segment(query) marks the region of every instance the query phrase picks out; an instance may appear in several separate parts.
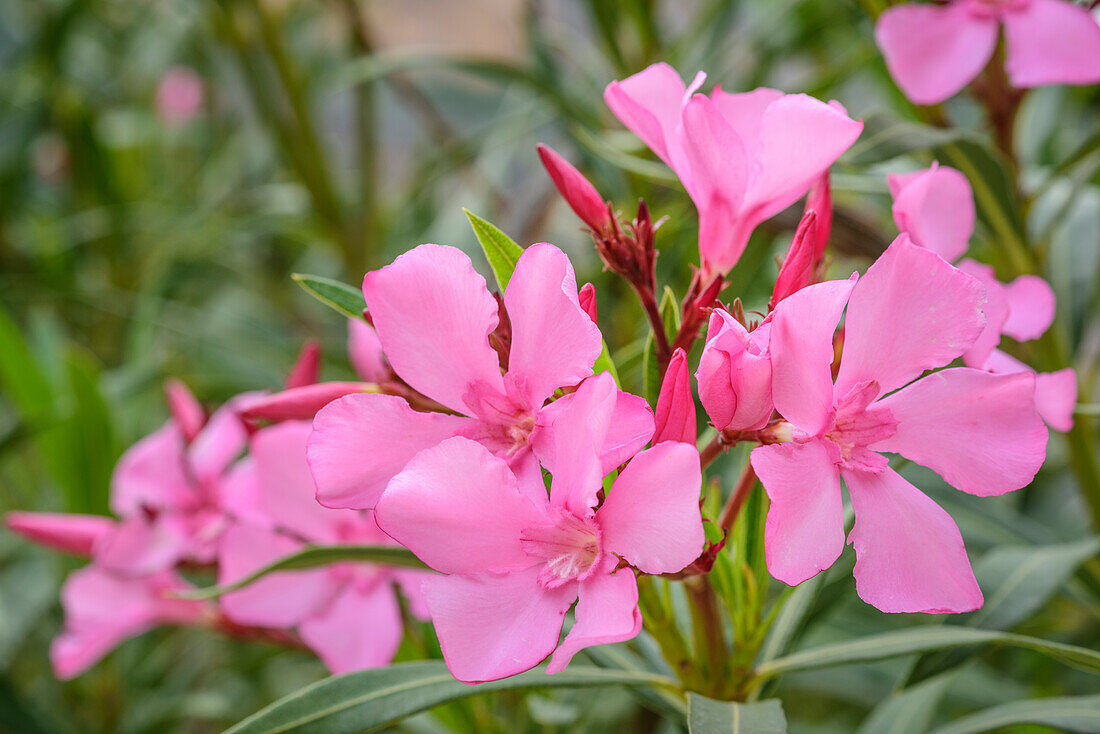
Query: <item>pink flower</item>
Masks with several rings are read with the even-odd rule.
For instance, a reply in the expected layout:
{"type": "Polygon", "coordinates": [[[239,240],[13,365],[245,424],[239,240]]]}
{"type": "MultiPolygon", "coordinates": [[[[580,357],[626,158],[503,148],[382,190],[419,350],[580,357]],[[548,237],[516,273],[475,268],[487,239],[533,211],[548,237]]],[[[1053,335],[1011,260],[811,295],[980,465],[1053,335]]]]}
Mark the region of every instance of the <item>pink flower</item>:
{"type": "Polygon", "coordinates": [[[139,578],[122,577],[96,564],[92,564],[71,574],[62,588],[61,599],[65,614],[64,630],[53,640],[50,656],[55,675],[62,680],[73,678],[88,669],[121,642],[163,624],[182,625],[195,624],[210,616],[212,609],[205,603],[174,598],[173,593],[190,587],[172,571],[165,570],[139,578]]]}
{"type": "Polygon", "coordinates": [[[980,283],[901,235],[859,281],[828,281],[802,290],[783,301],[784,310],[775,314],[771,329],[772,395],[777,410],[790,425],[791,442],[757,447],[750,459],[771,500],[764,535],[769,572],[784,583],[795,585],[833,564],[845,544],[840,479],[846,483],[857,519],[848,540],[855,545],[857,590],[861,598],[885,612],[962,612],[978,608],[983,602],[956,525],[940,507],[890,468],[884,452],[897,453],[934,470],[956,488],[980,496],[998,495],[1027,485],[1044,461],[1047,433],[1034,408],[1034,377],[1025,373],[999,375],[968,368],[950,368],[913,380],[960,357],[982,333],[984,290],[980,283]],[[833,358],[832,336],[847,301],[844,350],[835,384],[829,371],[833,358]]]}
{"type": "Polygon", "coordinates": [[[697,435],[696,415],[694,399],[692,394],[687,356],[682,348],[674,351],[664,377],[658,398],[655,414],[655,429],[652,441],[654,445],[666,441],[676,441],[695,446],[697,435]]]}
{"type": "Polygon", "coordinates": [[[687,88],[677,72],[665,63],[658,63],[624,80],[611,82],[605,90],[605,100],[615,115],[676,172],[700,213],[699,243],[705,283],[715,274],[724,274],[736,264],[755,226],[793,204],[859,136],[863,123],[849,119],[839,103],[824,103],[805,95],[787,95],[773,89],[761,88],[742,94],[729,94],[717,87],[710,96],[695,93],[706,77],[701,71],[687,88]]]}
{"type": "Polygon", "coordinates": [[[115,528],[115,521],[105,516],[61,513],[29,512],[9,512],[4,517],[4,523],[7,528],[29,540],[49,548],[84,557],[90,556],[97,542],[115,528]]]}
{"type": "Polygon", "coordinates": [[[908,3],[888,9],[878,19],[875,30],[876,40],[892,76],[904,94],[915,104],[937,104],[956,94],[977,76],[992,58],[998,39],[998,30],[1003,23],[1005,34],[1005,70],[1012,85],[1018,89],[1057,84],[1091,84],[1100,81],[1100,27],[1087,9],[1066,0],[954,0],[946,5],[908,3]]]}
{"type": "Polygon", "coordinates": [[[133,576],[143,576],[167,569],[184,560],[208,564],[215,559],[217,540],[232,518],[254,514],[253,497],[241,488],[242,476],[234,462],[246,446],[247,432],[237,412],[255,395],[240,395],[213,414],[195,434],[195,412],[190,400],[185,399],[176,385],[171,403],[177,415],[159,430],[136,443],[121,456],[112,478],[110,506],[120,520],[116,529],[95,543],[94,560],[113,572],[133,576]]]}
{"type": "Polygon", "coordinates": [[[704,540],[698,503],[702,480],[696,448],[670,441],[637,454],[616,478],[605,500],[597,507],[604,469],[598,451],[612,425],[617,399],[612,377],[603,373],[585,381],[540,437],[540,457],[553,475],[549,497],[539,475],[515,475],[506,462],[479,444],[462,437],[451,438],[416,455],[385,489],[376,511],[380,527],[444,576],[429,577],[422,586],[448,668],[460,681],[475,682],[498,679],[529,669],[553,652],[547,672],[562,671],[576,652],[588,646],[631,639],[641,628],[635,573],[624,562],[644,573],[677,572],[697,558],[704,540]],[[575,625],[559,645],[564,615],[577,598],[575,625]]]}
{"type": "MultiPolygon", "coordinates": [[[[294,629],[335,675],[391,663],[404,631],[394,583],[405,588],[414,611],[424,610],[418,587],[422,572],[389,569],[364,563],[341,563],[321,568],[270,574],[238,591],[224,595],[220,602],[223,613],[235,623],[251,626],[294,629]]],[[[271,521],[268,525],[236,523],[227,530],[220,541],[218,578],[221,584],[234,582],[308,545],[393,543],[377,527],[372,517],[356,511],[327,509],[316,502],[314,485],[306,459],[306,444],[311,430],[309,422],[289,421],[259,430],[252,439],[248,469],[257,487],[261,509],[271,521]]]]}
{"type": "Polygon", "coordinates": [[[765,427],[772,415],[774,407],[771,396],[772,368],[769,346],[772,326],[771,319],[767,319],[751,332],[725,310],[716,308],[711,315],[704,347],[695,376],[698,383],[700,400],[712,423],[719,430],[755,430],[765,427]]]}
{"type": "MultiPolygon", "coordinates": [[[[573,386],[592,373],[592,367],[601,350],[601,333],[580,305],[574,273],[567,257],[553,245],[542,243],[525,249],[502,297],[510,328],[506,372],[489,340],[500,324],[498,305],[466,255],[455,248],[424,244],[400,256],[394,263],[364,277],[364,294],[383,350],[396,375],[416,391],[454,413],[417,412],[400,396],[358,393],[335,400],[317,414],[308,450],[319,502],[329,507],[372,508],[389,481],[420,451],[458,434],[476,440],[507,461],[516,473],[539,476],[538,465],[530,449],[531,437],[547,411],[570,398],[543,405],[558,388],[573,386]]],[[[649,441],[653,428],[651,411],[642,399],[620,393],[615,425],[601,454],[611,468],[649,441]]]]}
{"type": "MultiPolygon", "coordinates": [[[[934,164],[931,168],[908,174],[888,176],[888,181],[894,200],[892,211],[899,230],[907,234],[914,243],[932,250],[949,260],[954,260],[965,252],[974,229],[975,211],[971,186],[964,175],[955,169],[934,164]]],[[[1007,284],[999,281],[991,267],[965,258],[957,264],[959,268],[981,281],[986,288],[987,302],[983,308],[986,318],[985,328],[963,356],[964,364],[999,374],[1034,370],[997,349],[1003,334],[1021,342],[1039,338],[1052,324],[1056,309],[1055,293],[1045,281],[1035,275],[1024,275],[1007,284]]],[[[1072,428],[1077,389],[1075,371],[1068,369],[1053,373],[1038,374],[1036,380],[1036,406],[1043,419],[1056,430],[1067,431],[1072,428]]]]}
{"type": "Polygon", "coordinates": [[[204,91],[203,81],[194,70],[188,67],[177,66],[168,70],[159,83],[156,94],[156,107],[161,118],[171,125],[181,126],[191,121],[199,112],[203,103],[204,91]]]}
{"type": "Polygon", "coordinates": [[[593,231],[598,233],[603,231],[612,225],[612,217],[608,204],[590,182],[572,165],[552,149],[541,143],[536,147],[541,160],[555,186],[577,216],[589,226],[593,231]]]}

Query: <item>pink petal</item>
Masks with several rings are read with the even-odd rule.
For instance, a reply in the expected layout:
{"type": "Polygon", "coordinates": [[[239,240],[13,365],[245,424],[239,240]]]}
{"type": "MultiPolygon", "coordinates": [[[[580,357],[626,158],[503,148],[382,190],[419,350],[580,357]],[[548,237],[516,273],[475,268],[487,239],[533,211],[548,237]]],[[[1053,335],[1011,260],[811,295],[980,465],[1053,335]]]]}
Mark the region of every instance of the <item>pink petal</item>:
{"type": "Polygon", "coordinates": [[[1052,428],[1058,431],[1067,432],[1073,428],[1074,423],[1073,414],[1076,407],[1077,395],[1077,380],[1075,371],[1070,367],[1053,373],[1040,373],[1036,375],[1035,400],[1036,408],[1043,420],[1052,428]]]}
{"type": "Polygon", "coordinates": [[[699,212],[699,240],[701,257],[708,272],[726,272],[735,265],[746,245],[751,229],[742,226],[740,213],[748,172],[748,165],[745,146],[713,102],[706,95],[696,94],[683,109],[683,135],[685,156],[691,168],[691,185],[689,192],[699,212]]]}
{"type": "Polygon", "coordinates": [[[520,540],[521,532],[526,528],[547,522],[539,508],[520,492],[515,477],[504,462],[490,453],[481,444],[456,436],[417,454],[389,484],[375,510],[375,518],[383,530],[433,568],[444,573],[472,573],[491,570],[507,571],[527,568],[537,561],[524,553],[520,540]]]}
{"type": "Polygon", "coordinates": [[[593,645],[616,643],[632,639],[641,631],[642,619],[638,606],[638,590],[636,580],[632,569],[624,568],[614,572],[598,572],[579,584],[579,597],[575,612],[575,623],[552,656],[546,672],[552,674],[564,670],[577,652],[593,645]]]}
{"type": "Polygon", "coordinates": [[[565,614],[577,596],[577,584],[569,583],[554,589],[544,589],[538,580],[539,567],[500,576],[495,575],[431,577],[425,580],[423,588],[446,664],[455,678],[468,683],[474,683],[504,678],[532,668],[552,652],[557,645],[565,614]]]}
{"type": "Polygon", "coordinates": [[[772,385],[772,369],[769,350],[771,324],[766,322],[750,333],[734,318],[723,309],[714,309],[710,319],[707,338],[695,376],[699,386],[700,401],[715,427],[719,429],[750,430],[761,428],[767,423],[773,412],[771,389],[772,385]]]}
{"type": "MultiPolygon", "coordinates": [[[[337,591],[337,583],[328,569],[320,568],[297,571],[282,571],[269,574],[238,590],[223,595],[218,602],[222,611],[229,619],[239,624],[276,628],[290,628],[325,606],[337,591]]],[[[240,525],[228,529],[220,541],[219,554],[218,583],[223,585],[236,582],[282,558],[298,552],[304,544],[274,531],[240,525]]]]}
{"type": "Polygon", "coordinates": [[[985,325],[979,337],[963,354],[963,361],[967,366],[980,367],[988,358],[990,354],[1000,344],[1003,327],[1009,317],[1009,306],[1006,287],[998,280],[992,267],[967,258],[960,261],[957,265],[958,269],[977,279],[985,288],[986,301],[982,307],[985,318],[985,325]]]}
{"type": "Polygon", "coordinates": [[[97,563],[117,574],[136,577],[147,575],[171,568],[177,563],[192,554],[196,548],[184,518],[168,514],[161,514],[154,518],[141,514],[136,514],[120,522],[113,531],[102,537],[96,543],[94,556],[97,563]]]}
{"type": "Polygon", "coordinates": [[[894,82],[913,103],[924,105],[937,104],[954,95],[975,78],[992,56],[998,35],[998,24],[994,18],[980,18],[972,15],[965,3],[957,2],[946,6],[911,3],[890,8],[880,15],[875,28],[875,37],[894,82]]]}
{"type": "Polygon", "coordinates": [[[823,430],[830,419],[833,405],[833,389],[831,367],[834,358],[833,337],[846,303],[856,284],[857,275],[845,281],[828,281],[803,288],[780,302],[774,311],[770,340],[772,375],[772,396],[776,408],[784,418],[811,436],[815,436],[823,430]]]}
{"type": "Polygon", "coordinates": [[[601,532],[603,550],[621,556],[641,571],[652,574],[679,571],[694,561],[702,550],[704,536],[699,506],[701,479],[699,456],[694,446],[680,443],[665,442],[638,454],[617,477],[596,516],[601,532]]]}
{"type": "Polygon", "coordinates": [[[1021,342],[1037,339],[1049,329],[1054,320],[1056,308],[1056,298],[1051,286],[1042,278],[1032,275],[1021,275],[1004,287],[1005,295],[1008,302],[1008,317],[1002,328],[1003,332],[1014,339],[1021,342]]]}
{"type": "Polygon", "coordinates": [[[719,85],[712,91],[711,98],[739,138],[750,148],[755,149],[762,137],[765,113],[769,106],[785,96],[782,91],[765,87],[760,87],[748,92],[734,93],[725,92],[719,85]]]}
{"type": "Polygon", "coordinates": [[[262,495],[262,491],[252,456],[247,456],[235,464],[228,473],[218,484],[218,504],[229,520],[242,522],[259,527],[271,527],[273,522],[268,512],[262,495]]]}
{"type": "Polygon", "coordinates": [[[691,391],[690,374],[686,354],[683,349],[678,348],[673,354],[662,384],[655,413],[655,429],[653,437],[654,444],[666,441],[676,441],[695,446],[697,429],[694,398],[691,391]]]}
{"type": "Polygon", "coordinates": [[[975,610],[983,604],[983,597],[972,572],[958,528],[948,513],[890,468],[879,474],[846,470],[843,475],[850,494],[856,519],[848,541],[854,545],[857,558],[854,573],[860,598],[884,612],[960,613],[975,610]]]}
{"type": "Polygon", "coordinates": [[[503,297],[511,324],[511,342],[508,376],[526,397],[530,408],[538,408],[559,387],[574,385],[592,373],[592,367],[602,348],[601,332],[580,306],[575,276],[568,257],[554,245],[542,243],[529,246],[520,258],[503,297]]]}
{"type": "Polygon", "coordinates": [[[1031,0],[1018,11],[1005,13],[1004,20],[1006,43],[1006,71],[1012,86],[1026,88],[1056,84],[1088,85],[1100,82],[1100,26],[1089,10],[1066,0],[1031,0]]]}
{"type": "Polygon", "coordinates": [[[174,379],[169,379],[164,385],[166,401],[173,420],[188,443],[197,436],[206,420],[206,414],[201,405],[185,384],[181,381],[174,379]]]}
{"type": "Polygon", "coordinates": [[[361,319],[348,319],[348,338],[347,347],[349,359],[357,375],[366,382],[379,382],[389,379],[391,371],[383,352],[381,343],[373,327],[361,319]]]}
{"type": "Polygon", "coordinates": [[[994,496],[1023,487],[1032,480],[1046,457],[1047,431],[1035,410],[1034,377],[1030,374],[995,375],[971,368],[951,368],[929,375],[877,402],[876,407],[888,409],[898,422],[896,434],[871,446],[872,450],[898,453],[937,472],[950,484],[963,491],[981,496],[994,496]]]}
{"type": "Polygon", "coordinates": [[[398,375],[417,391],[458,412],[468,412],[469,407],[464,399],[471,385],[482,383],[484,388],[502,394],[504,390],[497,354],[489,345],[488,336],[498,325],[498,308],[483,279],[475,270],[468,256],[457,248],[434,245],[422,245],[400,256],[390,265],[366,275],[363,284],[364,295],[377,333],[389,362],[398,375]]]}
{"type": "Polygon", "coordinates": [[[392,662],[403,636],[403,626],[396,594],[389,583],[378,583],[367,590],[348,584],[324,610],[304,620],[299,626],[299,632],[303,640],[322,660],[333,675],[383,666],[392,662]]]}
{"type": "Polygon", "coordinates": [[[312,420],[319,410],[336,399],[354,393],[369,392],[372,384],[360,382],[322,382],[289,389],[267,396],[249,404],[247,408],[241,411],[241,417],[250,420],[264,420],[274,422],[290,420],[312,420]]]}
{"type": "Polygon", "coordinates": [[[321,363],[321,352],[319,344],[311,339],[304,344],[295,363],[288,374],[285,384],[286,389],[293,389],[317,383],[320,377],[321,363]]]}
{"type": "Polygon", "coordinates": [[[577,216],[594,231],[599,232],[611,224],[611,216],[605,200],[583,174],[556,152],[544,144],[538,143],[537,150],[539,157],[559,192],[577,216]]]}
{"type": "Polygon", "coordinates": [[[803,94],[785,95],[768,106],[762,116],[759,142],[745,140],[751,158],[755,157],[754,174],[746,188],[744,210],[752,213],[753,224],[773,216],[792,204],[807,192],[814,183],[855,141],[862,131],[863,123],[849,118],[843,108],[835,103],[826,103],[803,94]]]}
{"type": "Polygon", "coordinates": [[[247,445],[248,435],[243,421],[240,416],[240,411],[260,396],[252,393],[237,396],[215,411],[194,441],[188,447],[187,452],[188,460],[196,478],[201,482],[208,483],[216,481],[235,459],[240,457],[247,445]]]}
{"type": "Polygon", "coordinates": [[[966,177],[954,168],[933,164],[932,168],[902,177],[890,176],[894,200],[892,208],[893,218],[900,231],[907,233],[915,244],[930,249],[949,261],[954,261],[965,252],[974,229],[976,215],[972,189],[966,177]]]}
{"type": "MultiPolygon", "coordinates": [[[[613,81],[606,88],[604,94],[605,102],[619,120],[639,138],[683,179],[683,175],[677,165],[681,160],[677,130],[681,120],[681,108],[684,102],[686,88],[678,72],[665,62],[655,64],[621,81],[613,81]]],[[[688,182],[684,181],[685,188],[690,188],[688,182]]]]}
{"type": "Polygon", "coordinates": [[[253,437],[251,450],[264,508],[277,526],[306,540],[330,543],[338,541],[338,526],[359,516],[355,511],[331,509],[319,504],[316,499],[317,490],[306,459],[307,442],[311,434],[311,424],[304,421],[288,421],[261,429],[253,437]]]}
{"type": "Polygon", "coordinates": [[[553,475],[550,498],[553,505],[566,508],[580,516],[586,516],[595,504],[604,474],[599,448],[604,444],[617,399],[617,390],[613,379],[609,373],[603,372],[583,382],[567,401],[561,400],[552,405],[555,409],[541,411],[537,428],[531,438],[532,449],[544,467],[553,475]]]}
{"type": "Polygon", "coordinates": [[[9,512],[4,515],[4,524],[7,529],[35,543],[56,550],[80,556],[90,556],[94,545],[103,537],[112,531],[116,523],[111,518],[95,515],[34,512],[9,512]]]}
{"type": "Polygon", "coordinates": [[[183,437],[178,427],[171,421],[155,432],[140,440],[123,453],[112,475],[110,505],[113,512],[124,517],[134,513],[142,512],[144,508],[159,509],[177,507],[187,504],[193,500],[190,482],[185,471],[184,444],[183,437]]]}
{"type": "Polygon", "coordinates": [[[772,576],[786,584],[794,586],[832,566],[844,548],[844,523],[839,472],[827,442],[817,440],[804,444],[787,443],[759,446],[751,452],[751,462],[771,501],[765,527],[765,547],[768,569],[772,576]]]}
{"type": "Polygon", "coordinates": [[[977,280],[951,266],[934,252],[913,245],[903,233],[869,269],[852,292],[847,313],[844,348],[835,394],[843,395],[860,382],[877,380],[882,394],[904,385],[927,370],[946,365],[966,351],[980,335],[986,323],[981,308],[985,300],[985,290],[977,280]]]}
{"type": "Polygon", "coordinates": [[[443,414],[415,412],[401,397],[377,394],[352,394],[331,402],[316,415],[307,447],[308,460],[317,488],[317,500],[328,507],[366,509],[374,506],[389,480],[418,452],[455,434],[471,422],[467,419],[443,414]]]}

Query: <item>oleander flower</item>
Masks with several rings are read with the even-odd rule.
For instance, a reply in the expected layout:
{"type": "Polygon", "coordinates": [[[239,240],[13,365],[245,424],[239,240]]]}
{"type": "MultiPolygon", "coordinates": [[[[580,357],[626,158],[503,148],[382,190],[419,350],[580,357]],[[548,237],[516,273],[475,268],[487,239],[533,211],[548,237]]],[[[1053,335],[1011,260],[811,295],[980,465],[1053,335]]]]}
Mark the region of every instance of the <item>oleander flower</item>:
{"type": "Polygon", "coordinates": [[[825,103],[803,94],[786,94],[768,87],[734,95],[716,87],[710,96],[696,93],[706,78],[701,71],[687,87],[673,67],[659,62],[624,80],[610,82],[605,91],[605,100],[613,113],[677,174],[699,212],[699,243],[704,279],[727,272],[736,264],[756,226],[797,201],[862,132],[862,122],[851,120],[838,102],[825,103]]]}
{"type": "Polygon", "coordinates": [[[957,525],[943,509],[889,467],[887,453],[896,453],[935,471],[957,489],[980,496],[998,495],[1028,485],[1045,458],[1047,432],[1034,408],[1034,377],[1026,373],[999,375],[966,367],[937,370],[964,354],[984,330],[984,289],[978,281],[901,235],[858,281],[829,281],[807,287],[784,300],[772,323],[770,346],[774,406],[787,423],[790,441],[757,447],[750,459],[771,500],[765,531],[766,562],[774,578],[795,585],[832,565],[845,545],[840,478],[844,478],[857,520],[847,540],[855,546],[857,593],[867,602],[885,612],[963,612],[978,608],[984,600],[972,572],[957,525]],[[832,381],[833,335],[847,303],[843,352],[836,380],[832,381]]]}
{"type": "Polygon", "coordinates": [[[1100,82],[1100,26],[1088,9],[1067,0],[951,0],[946,5],[907,3],[887,9],[876,22],[875,37],[894,82],[914,104],[937,104],[956,94],[976,78],[993,56],[1002,25],[1005,38],[1005,71],[1013,87],[1028,88],[1058,84],[1084,85],[1100,82]]]}
{"type": "Polygon", "coordinates": [[[635,573],[677,572],[696,559],[705,540],[698,505],[701,486],[699,455],[693,446],[669,440],[635,455],[618,475],[603,501],[599,500],[605,470],[598,452],[613,424],[617,395],[611,375],[602,373],[586,380],[538,437],[536,451],[553,478],[548,496],[541,477],[514,473],[505,461],[482,445],[463,437],[452,437],[417,454],[389,484],[375,509],[380,527],[442,575],[425,579],[423,590],[447,665],[457,679],[470,683],[502,678],[527,670],[553,652],[547,672],[563,670],[575,653],[587,646],[632,639],[641,629],[635,573]],[[576,600],[575,625],[559,644],[565,614],[576,600]]]}

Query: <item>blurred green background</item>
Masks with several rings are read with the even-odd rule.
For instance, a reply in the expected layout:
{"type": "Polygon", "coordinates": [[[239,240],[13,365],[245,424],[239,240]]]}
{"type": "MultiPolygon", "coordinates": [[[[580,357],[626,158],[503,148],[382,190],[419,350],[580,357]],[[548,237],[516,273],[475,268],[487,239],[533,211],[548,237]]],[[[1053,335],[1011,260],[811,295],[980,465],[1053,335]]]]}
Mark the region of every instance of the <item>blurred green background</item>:
{"type": "MultiPolygon", "coordinates": [[[[894,237],[884,172],[927,165],[932,155],[899,125],[915,113],[893,87],[872,39],[871,13],[886,3],[847,0],[370,0],[0,0],[0,508],[104,513],[111,467],[122,449],[166,419],[160,389],[166,376],[180,377],[209,405],[244,390],[277,387],[304,339],[318,338],[326,348],[326,378],[349,377],[342,321],[295,286],[289,274],[306,271],[358,284],[363,272],[424,241],[461,246],[482,264],[462,207],[494,222],[522,244],[550,240],[572,254],[580,280],[597,284],[601,325],[629,389],[640,392],[644,320],[625,286],[604,273],[588,238],[556,194],[534,155],[535,142],[545,141],[575,163],[629,216],[640,195],[665,222],[659,233],[659,279],[683,295],[695,253],[694,211],[674,177],[610,116],[601,99],[604,85],[662,59],[689,76],[700,68],[729,91],[766,85],[840,101],[868,123],[864,137],[835,168],[834,270],[842,274],[863,266],[894,237]],[[191,119],[175,119],[158,108],[158,84],[183,68],[201,80],[202,103],[191,119]]],[[[53,680],[45,653],[61,619],[56,598],[62,577],[78,563],[28,546],[6,533],[0,535],[0,731],[16,734],[55,732],[213,732],[325,674],[306,655],[238,643],[196,631],[156,631],[126,646],[68,685],[53,680]]],[[[1025,99],[1016,141],[1021,180],[1033,196],[1026,224],[1060,300],[1060,336],[1071,346],[1087,397],[1100,355],[1097,276],[1100,265],[1100,93],[1095,89],[1041,89],[1025,99]]],[[[1021,564],[1035,563],[1034,546],[1088,557],[1090,524],[1057,436],[1048,466],[1032,488],[993,501],[939,490],[931,475],[913,474],[958,520],[987,594],[1021,564]]],[[[905,662],[793,675],[778,686],[793,732],[885,731],[877,721],[905,662]]],[[[1007,699],[1096,692],[1095,679],[1022,652],[984,654],[923,694],[943,700],[937,720],[1007,699]]],[[[490,731],[655,730],[656,719],[632,707],[628,694],[570,692],[488,701],[490,731]]],[[[1048,572],[1058,583],[1004,623],[1032,634],[1097,647],[1100,601],[1095,580],[1064,562],[1048,572]]],[[[878,614],[853,595],[850,549],[830,575],[805,639],[818,642],[918,623],[920,619],[878,614]]],[[[762,309],[799,212],[792,209],[757,232],[724,297],[762,309]]],[[[981,112],[961,97],[948,107],[956,124],[981,131],[981,112]]],[[[434,731],[422,716],[403,726],[410,731],[434,731]]],[[[998,245],[979,231],[977,257],[998,245]]]]}

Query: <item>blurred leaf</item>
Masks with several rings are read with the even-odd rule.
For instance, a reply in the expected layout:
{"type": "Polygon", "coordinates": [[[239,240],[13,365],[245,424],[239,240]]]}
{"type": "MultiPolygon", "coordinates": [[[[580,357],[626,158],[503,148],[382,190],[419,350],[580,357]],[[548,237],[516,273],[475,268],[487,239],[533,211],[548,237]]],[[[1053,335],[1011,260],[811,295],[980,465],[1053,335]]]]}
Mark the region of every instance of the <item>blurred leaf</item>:
{"type": "Polygon", "coordinates": [[[754,703],[740,703],[729,701],[718,701],[689,692],[688,697],[688,726],[690,734],[786,734],[787,724],[780,701],[775,699],[754,703]]]}
{"type": "MultiPolygon", "coordinates": [[[[624,670],[634,672],[662,672],[647,664],[645,658],[636,654],[624,645],[596,645],[584,649],[585,655],[602,668],[624,670]]],[[[630,692],[654,708],[679,719],[687,714],[682,696],[661,688],[632,688],[630,692]]]]}
{"type": "Polygon", "coordinates": [[[0,310],[0,385],[11,402],[27,418],[33,420],[51,409],[53,401],[53,392],[47,380],[33,356],[18,326],[4,311],[0,310]]]}
{"type": "Polygon", "coordinates": [[[642,364],[643,386],[642,395],[651,406],[656,405],[660,387],[660,377],[658,361],[656,355],[655,339],[651,331],[645,341],[642,364]]]}
{"type": "Polygon", "coordinates": [[[493,224],[464,209],[466,215],[498,283],[500,291],[504,292],[523,250],[519,245],[493,224]]]}
{"type": "Polygon", "coordinates": [[[366,304],[361,290],[336,280],[318,276],[296,273],[291,276],[305,291],[321,302],[345,316],[356,319],[362,319],[366,304]]]}
{"type": "Polygon", "coordinates": [[[79,352],[71,352],[66,360],[72,406],[62,426],[68,445],[68,460],[76,474],[67,490],[68,495],[67,510],[95,514],[108,514],[109,487],[112,471],[119,453],[114,440],[114,432],[110,411],[99,388],[99,373],[92,361],[79,352]]]}
{"type": "Polygon", "coordinates": [[[405,663],[328,678],[274,703],[228,730],[226,734],[352,734],[380,729],[411,715],[441,704],[493,691],[539,688],[585,688],[610,685],[676,688],[672,679],[649,673],[609,670],[576,666],[550,676],[541,668],[500,680],[470,686],[453,678],[441,660],[405,663]]]}
{"type": "Polygon", "coordinates": [[[979,734],[1018,724],[1034,724],[1046,726],[1065,732],[1077,732],[1092,734],[1100,733],[1100,695],[1092,696],[1060,697],[1020,701],[994,707],[960,718],[949,724],[933,730],[932,734],[979,734]]]}
{"type": "MultiPolygon", "coordinates": [[[[1008,630],[1028,618],[1048,602],[1082,563],[1100,551],[1100,538],[1090,538],[1079,542],[1038,547],[1018,546],[996,548],[985,555],[975,566],[975,573],[981,587],[987,590],[987,597],[981,609],[967,615],[955,615],[945,619],[944,625],[962,625],[992,630],[1008,630]]],[[[957,649],[951,651],[922,656],[914,665],[907,682],[915,683],[961,663],[970,657],[971,651],[957,649]]]]}
{"type": "Polygon", "coordinates": [[[396,546],[350,545],[334,545],[332,546],[307,546],[298,552],[280,559],[233,583],[182,592],[177,596],[187,599],[204,599],[213,598],[244,587],[271,573],[284,571],[308,569],[346,561],[368,562],[383,565],[422,569],[428,568],[409,551],[404,548],[396,546]]]}
{"type": "Polygon", "coordinates": [[[841,159],[845,163],[856,166],[866,166],[887,161],[902,155],[930,150],[961,138],[965,134],[959,129],[948,129],[897,119],[886,113],[874,112],[864,117],[864,128],[860,137],[841,159]]]}
{"type": "Polygon", "coordinates": [[[759,679],[768,679],[792,672],[868,662],[935,650],[982,645],[1001,645],[1029,649],[1043,654],[1076,668],[1100,675],[1100,652],[1084,648],[1026,636],[983,630],[953,627],[925,626],[863,637],[799,652],[757,666],[756,673],[759,679]]]}
{"type": "Polygon", "coordinates": [[[621,388],[621,383],[616,366],[612,360],[608,346],[604,339],[602,342],[602,350],[593,367],[594,374],[598,374],[605,371],[611,374],[617,386],[621,388]]]}
{"type": "Polygon", "coordinates": [[[819,573],[796,587],[785,601],[783,607],[775,618],[759,654],[759,661],[763,663],[773,660],[787,651],[792,642],[804,626],[807,616],[812,608],[825,581],[826,573],[819,573]]]}
{"type": "Polygon", "coordinates": [[[894,694],[879,703],[861,725],[856,734],[925,734],[930,726],[943,695],[956,677],[952,674],[945,674],[894,694]]]}

